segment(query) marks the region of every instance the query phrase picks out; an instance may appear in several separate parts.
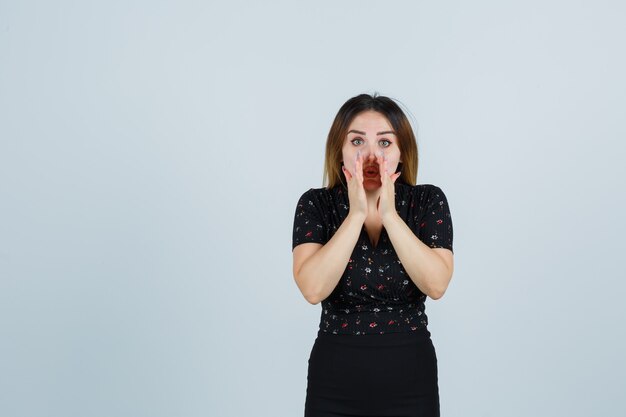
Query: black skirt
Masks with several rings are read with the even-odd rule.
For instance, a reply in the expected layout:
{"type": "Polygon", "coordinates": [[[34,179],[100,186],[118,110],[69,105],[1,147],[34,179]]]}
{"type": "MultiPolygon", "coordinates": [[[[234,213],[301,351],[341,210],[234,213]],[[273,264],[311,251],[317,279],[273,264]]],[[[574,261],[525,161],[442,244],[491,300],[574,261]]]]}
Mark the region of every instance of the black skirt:
{"type": "Polygon", "coordinates": [[[424,328],[413,332],[363,335],[336,335],[319,331],[310,354],[308,365],[307,387],[304,417],[412,416],[431,417],[440,416],[436,354],[428,329],[424,328]]]}

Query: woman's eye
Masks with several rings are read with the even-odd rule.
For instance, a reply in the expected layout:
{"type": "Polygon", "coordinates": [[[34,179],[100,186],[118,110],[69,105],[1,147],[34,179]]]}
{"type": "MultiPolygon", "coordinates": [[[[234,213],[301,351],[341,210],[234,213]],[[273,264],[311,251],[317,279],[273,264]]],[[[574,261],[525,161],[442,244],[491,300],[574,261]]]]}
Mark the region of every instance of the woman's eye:
{"type": "Polygon", "coordinates": [[[386,139],[383,139],[379,141],[379,144],[383,147],[387,147],[391,145],[391,141],[390,141],[386,139]]]}
{"type": "Polygon", "coordinates": [[[354,138],[356,139],[352,139],[351,142],[354,145],[360,145],[364,143],[362,139],[360,138],[354,138]]]}

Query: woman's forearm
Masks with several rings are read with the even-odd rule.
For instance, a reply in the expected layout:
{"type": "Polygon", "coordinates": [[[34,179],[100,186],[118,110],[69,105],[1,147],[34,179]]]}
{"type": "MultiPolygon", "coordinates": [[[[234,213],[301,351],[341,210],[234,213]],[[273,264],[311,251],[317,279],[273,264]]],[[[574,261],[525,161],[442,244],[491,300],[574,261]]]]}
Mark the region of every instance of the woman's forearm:
{"type": "Polygon", "coordinates": [[[433,299],[438,299],[442,297],[447,288],[452,276],[452,265],[447,265],[443,258],[427,245],[422,242],[396,213],[383,220],[384,226],[387,231],[395,251],[409,277],[422,292],[433,299]]]}
{"type": "Polygon", "coordinates": [[[364,220],[362,216],[349,214],[329,241],[306,260],[294,274],[299,287],[307,300],[312,304],[316,304],[328,297],[337,285],[345,270],[361,232],[364,220]]]}

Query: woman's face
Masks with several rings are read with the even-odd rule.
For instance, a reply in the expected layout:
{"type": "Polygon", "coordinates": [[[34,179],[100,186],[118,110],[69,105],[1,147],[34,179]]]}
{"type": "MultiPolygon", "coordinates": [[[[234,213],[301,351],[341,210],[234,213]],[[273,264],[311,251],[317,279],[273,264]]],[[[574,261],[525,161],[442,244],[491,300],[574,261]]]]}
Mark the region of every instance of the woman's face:
{"type": "Polygon", "coordinates": [[[382,186],[378,160],[382,152],[387,159],[388,173],[393,174],[396,170],[401,157],[397,138],[387,118],[380,113],[373,111],[364,111],[355,117],[349,127],[342,149],[342,157],[344,165],[350,173],[354,176],[357,154],[360,153],[363,163],[363,185],[366,191],[374,191],[382,186]]]}

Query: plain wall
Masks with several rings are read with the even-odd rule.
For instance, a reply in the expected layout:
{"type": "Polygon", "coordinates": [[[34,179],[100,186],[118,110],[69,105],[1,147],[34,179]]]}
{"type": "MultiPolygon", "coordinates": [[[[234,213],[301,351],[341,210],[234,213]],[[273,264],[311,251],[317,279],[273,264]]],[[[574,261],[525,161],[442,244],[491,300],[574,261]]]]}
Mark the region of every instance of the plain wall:
{"type": "Polygon", "coordinates": [[[0,1],[0,415],[9,417],[68,416],[110,417],[293,416],[303,415],[307,361],[319,325],[320,306],[307,304],[291,276],[291,232],[296,201],[307,188],[321,187],[324,142],[332,119],[343,102],[362,91],[396,97],[410,112],[421,155],[418,182],[440,185],[449,200],[454,227],[455,273],[446,296],[425,306],[438,356],[442,416],[624,416],[626,329],[624,255],[626,60],[624,52],[626,5],[617,1],[450,1],[345,1],[292,2],[142,1],[0,1]]]}

